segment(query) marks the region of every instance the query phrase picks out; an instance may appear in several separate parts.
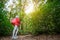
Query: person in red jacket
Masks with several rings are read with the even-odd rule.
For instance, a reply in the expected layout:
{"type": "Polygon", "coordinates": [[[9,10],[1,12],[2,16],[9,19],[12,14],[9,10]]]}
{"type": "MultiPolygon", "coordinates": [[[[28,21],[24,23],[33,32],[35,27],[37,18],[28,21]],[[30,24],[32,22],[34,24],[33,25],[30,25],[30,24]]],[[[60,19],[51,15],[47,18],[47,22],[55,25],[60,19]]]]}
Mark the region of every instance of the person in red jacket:
{"type": "Polygon", "coordinates": [[[14,25],[13,33],[12,38],[15,39],[19,37],[17,37],[18,29],[19,25],[20,27],[20,20],[18,16],[17,16],[11,20],[12,25],[14,25]]]}

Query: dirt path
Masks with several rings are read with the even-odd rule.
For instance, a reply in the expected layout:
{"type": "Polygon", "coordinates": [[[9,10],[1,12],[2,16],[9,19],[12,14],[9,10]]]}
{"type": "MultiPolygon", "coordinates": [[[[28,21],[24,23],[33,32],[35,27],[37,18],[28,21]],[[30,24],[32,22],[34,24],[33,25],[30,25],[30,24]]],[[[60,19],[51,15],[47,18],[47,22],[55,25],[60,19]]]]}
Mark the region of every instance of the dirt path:
{"type": "MultiPolygon", "coordinates": [[[[20,36],[22,35],[18,36],[18,39],[15,40],[60,40],[60,35],[41,35],[37,36],[27,35],[20,36]]],[[[7,37],[0,37],[0,40],[12,40],[11,36],[7,37]]]]}

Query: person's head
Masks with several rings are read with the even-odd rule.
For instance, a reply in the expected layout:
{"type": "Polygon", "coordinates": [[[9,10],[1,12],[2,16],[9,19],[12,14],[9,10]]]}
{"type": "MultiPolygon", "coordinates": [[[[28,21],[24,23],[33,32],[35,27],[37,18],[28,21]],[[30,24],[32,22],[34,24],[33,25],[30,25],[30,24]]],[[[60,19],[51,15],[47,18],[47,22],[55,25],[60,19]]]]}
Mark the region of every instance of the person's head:
{"type": "Polygon", "coordinates": [[[18,14],[16,17],[17,18],[19,18],[18,14]]]}

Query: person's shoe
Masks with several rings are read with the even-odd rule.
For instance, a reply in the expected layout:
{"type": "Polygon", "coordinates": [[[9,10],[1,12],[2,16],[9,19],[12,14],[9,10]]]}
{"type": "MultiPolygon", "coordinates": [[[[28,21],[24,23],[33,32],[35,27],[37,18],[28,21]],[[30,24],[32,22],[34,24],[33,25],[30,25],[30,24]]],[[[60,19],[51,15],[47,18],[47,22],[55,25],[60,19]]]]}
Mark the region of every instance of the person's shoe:
{"type": "Polygon", "coordinates": [[[19,36],[16,36],[12,37],[12,39],[17,39],[18,37],[19,36]]]}
{"type": "Polygon", "coordinates": [[[19,36],[14,37],[17,39],[18,37],[19,36]]]}

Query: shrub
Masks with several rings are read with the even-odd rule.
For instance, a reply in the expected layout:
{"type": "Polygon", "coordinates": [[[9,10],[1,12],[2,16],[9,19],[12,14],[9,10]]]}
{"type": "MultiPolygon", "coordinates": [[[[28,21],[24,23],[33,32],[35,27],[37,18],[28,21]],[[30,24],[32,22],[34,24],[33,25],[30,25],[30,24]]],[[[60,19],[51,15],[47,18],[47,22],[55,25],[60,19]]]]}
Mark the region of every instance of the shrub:
{"type": "Polygon", "coordinates": [[[11,35],[12,28],[12,24],[11,26],[9,19],[7,19],[7,13],[9,12],[2,10],[4,9],[4,5],[5,1],[0,1],[0,36],[5,36],[3,35],[7,36],[5,35],[11,35]]]}
{"type": "Polygon", "coordinates": [[[53,34],[60,33],[59,29],[60,31],[60,26],[59,28],[60,24],[60,1],[58,0],[54,0],[52,1],[48,1],[47,4],[43,5],[45,6],[41,6],[37,9],[39,10],[36,10],[36,12],[31,13],[31,15],[26,16],[22,19],[24,20],[23,23],[23,31],[26,33],[30,33],[35,35],[38,34],[45,34],[43,33],[48,34],[53,34]],[[58,3],[57,4],[57,2],[58,2],[58,3]],[[31,16],[31,17],[30,18],[30,16],[31,16]]]}

